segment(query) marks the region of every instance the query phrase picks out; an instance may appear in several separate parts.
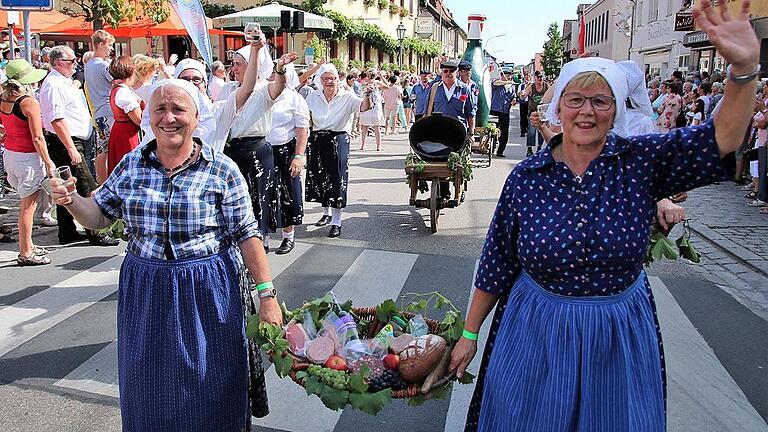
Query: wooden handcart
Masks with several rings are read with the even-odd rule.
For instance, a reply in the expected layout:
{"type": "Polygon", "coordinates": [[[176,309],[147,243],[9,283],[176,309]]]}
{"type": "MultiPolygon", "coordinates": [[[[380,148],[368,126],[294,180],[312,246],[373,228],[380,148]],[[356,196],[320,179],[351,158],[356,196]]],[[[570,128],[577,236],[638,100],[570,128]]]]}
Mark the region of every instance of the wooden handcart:
{"type": "Polygon", "coordinates": [[[473,166],[481,168],[485,168],[490,167],[492,161],[492,157],[495,153],[498,147],[499,133],[497,125],[497,121],[494,121],[495,117],[492,117],[489,121],[489,125],[485,127],[476,127],[472,138],[471,149],[473,155],[483,155],[480,157],[472,157],[473,166]]]}
{"type": "Polygon", "coordinates": [[[426,162],[424,168],[420,170],[414,165],[406,166],[406,172],[409,176],[410,197],[409,204],[418,208],[428,208],[430,212],[430,227],[432,233],[436,233],[438,229],[438,223],[441,210],[445,208],[455,208],[463,202],[467,184],[463,177],[463,167],[458,167],[454,170],[450,169],[447,162],[426,162]],[[440,181],[447,181],[453,184],[453,193],[451,199],[445,199],[440,196],[440,181]],[[430,197],[426,199],[417,199],[420,182],[426,182],[429,188],[430,197]]]}

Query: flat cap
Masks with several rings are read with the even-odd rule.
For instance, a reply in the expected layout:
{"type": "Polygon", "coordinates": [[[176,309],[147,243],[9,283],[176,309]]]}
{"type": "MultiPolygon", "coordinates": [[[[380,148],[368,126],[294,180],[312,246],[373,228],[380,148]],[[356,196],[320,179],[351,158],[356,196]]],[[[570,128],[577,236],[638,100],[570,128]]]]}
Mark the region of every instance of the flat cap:
{"type": "Polygon", "coordinates": [[[465,60],[461,60],[463,61],[459,62],[458,67],[459,70],[471,70],[472,68],[472,66],[470,62],[465,60]]]}
{"type": "Polygon", "coordinates": [[[450,59],[445,61],[441,62],[440,67],[441,69],[448,68],[457,69],[458,67],[458,62],[459,61],[450,59]]]}

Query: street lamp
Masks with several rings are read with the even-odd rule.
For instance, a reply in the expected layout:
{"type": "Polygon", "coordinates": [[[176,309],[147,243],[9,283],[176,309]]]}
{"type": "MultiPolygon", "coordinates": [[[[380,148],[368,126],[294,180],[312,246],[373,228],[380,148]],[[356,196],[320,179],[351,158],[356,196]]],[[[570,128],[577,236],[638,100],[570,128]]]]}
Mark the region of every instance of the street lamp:
{"type": "Polygon", "coordinates": [[[398,69],[402,68],[403,58],[403,41],[405,37],[406,29],[401,20],[396,30],[397,32],[397,36],[399,43],[400,47],[399,48],[399,52],[398,69]]]}

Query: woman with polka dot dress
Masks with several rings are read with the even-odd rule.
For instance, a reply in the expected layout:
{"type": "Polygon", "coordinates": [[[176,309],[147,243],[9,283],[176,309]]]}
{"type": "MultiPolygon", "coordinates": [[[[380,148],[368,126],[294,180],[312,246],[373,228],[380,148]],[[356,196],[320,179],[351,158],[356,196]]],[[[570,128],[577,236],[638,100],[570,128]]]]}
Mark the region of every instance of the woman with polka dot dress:
{"type": "Polygon", "coordinates": [[[517,165],[506,181],[488,232],[475,281],[475,289],[463,335],[453,350],[450,368],[461,376],[477,351],[477,333],[490,311],[496,307],[465,431],[628,431],[663,432],[666,427],[664,370],[654,304],[643,266],[656,200],[725,179],[719,158],[735,150],[748,126],[753,102],[754,80],[758,77],[759,44],[749,21],[749,0],[742,1],[742,12],[733,18],[724,7],[713,7],[709,0],[702,0],[693,16],[729,65],[729,84],[718,113],[700,125],[657,134],[624,138],[608,132],[626,121],[627,77],[611,59],[581,58],[564,65],[546,118],[561,122],[563,133],[554,137],[547,148],[517,165]]]}

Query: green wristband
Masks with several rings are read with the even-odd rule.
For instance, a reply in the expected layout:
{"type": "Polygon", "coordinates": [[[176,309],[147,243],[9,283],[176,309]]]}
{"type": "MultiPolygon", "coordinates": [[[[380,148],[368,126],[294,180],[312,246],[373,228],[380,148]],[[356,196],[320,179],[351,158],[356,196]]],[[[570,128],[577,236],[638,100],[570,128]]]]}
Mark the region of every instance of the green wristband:
{"type": "Polygon", "coordinates": [[[266,290],[273,287],[273,285],[272,281],[266,281],[256,285],[255,289],[259,292],[266,290]]]}
{"type": "Polygon", "coordinates": [[[304,154],[297,154],[293,157],[296,159],[304,159],[306,158],[304,154]]]}
{"type": "Polygon", "coordinates": [[[463,329],[462,336],[467,339],[473,341],[477,341],[478,339],[478,334],[476,333],[471,332],[465,329],[463,329]]]}

